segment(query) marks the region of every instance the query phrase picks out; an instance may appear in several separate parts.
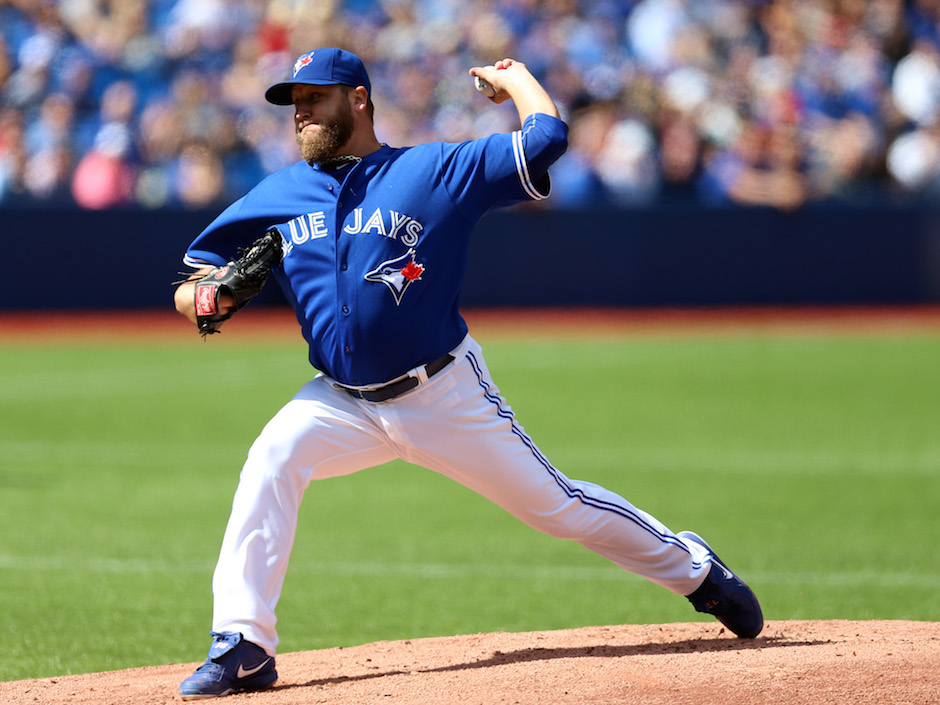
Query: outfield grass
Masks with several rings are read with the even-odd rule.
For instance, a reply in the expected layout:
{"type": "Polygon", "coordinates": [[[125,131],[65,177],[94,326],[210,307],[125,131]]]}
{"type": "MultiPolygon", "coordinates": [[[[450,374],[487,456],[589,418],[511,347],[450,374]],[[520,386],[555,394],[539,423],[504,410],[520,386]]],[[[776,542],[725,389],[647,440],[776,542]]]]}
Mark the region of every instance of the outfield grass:
{"type": "MultiPolygon", "coordinates": [[[[573,477],[600,482],[677,529],[700,531],[759,592],[768,619],[940,619],[940,524],[937,520],[940,494],[940,336],[892,336],[569,339],[561,333],[556,340],[482,338],[491,370],[526,428],[557,466],[573,477]]],[[[211,572],[244,453],[261,426],[309,375],[301,345],[215,341],[171,344],[0,346],[0,606],[0,681],[203,659],[208,645],[211,572]]],[[[454,633],[554,629],[599,624],[705,620],[685,602],[578,547],[537,534],[459,485],[401,462],[312,486],[305,499],[298,538],[279,613],[283,652],[454,633]]]]}

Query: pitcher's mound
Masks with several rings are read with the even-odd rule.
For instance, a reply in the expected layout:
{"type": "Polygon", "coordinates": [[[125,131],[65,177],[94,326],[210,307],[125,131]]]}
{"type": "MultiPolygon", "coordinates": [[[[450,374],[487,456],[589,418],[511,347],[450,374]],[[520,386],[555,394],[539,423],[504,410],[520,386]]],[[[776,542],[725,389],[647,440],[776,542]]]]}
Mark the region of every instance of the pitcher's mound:
{"type": "MultiPolygon", "coordinates": [[[[734,639],[716,623],[608,626],[543,632],[488,634],[419,639],[278,655],[279,682],[267,692],[230,696],[219,703],[269,705],[369,705],[382,702],[394,705],[583,705],[587,703],[661,705],[813,705],[818,703],[874,705],[927,705],[940,702],[940,623],[897,621],[771,621],[757,640],[734,639]]],[[[0,683],[0,702],[5,704],[154,705],[179,702],[177,684],[192,672],[195,663],[25,681],[0,683]]]]}

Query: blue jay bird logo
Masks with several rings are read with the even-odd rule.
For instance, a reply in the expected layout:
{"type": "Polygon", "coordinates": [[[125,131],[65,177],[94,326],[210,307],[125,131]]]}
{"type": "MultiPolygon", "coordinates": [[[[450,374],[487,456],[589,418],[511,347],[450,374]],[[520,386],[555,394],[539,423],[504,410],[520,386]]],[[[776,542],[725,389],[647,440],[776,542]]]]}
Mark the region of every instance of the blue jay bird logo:
{"type": "Polygon", "coordinates": [[[400,304],[405,292],[412,283],[420,280],[426,269],[424,265],[416,262],[416,251],[412,247],[403,255],[397,258],[383,262],[376,268],[366,274],[364,280],[372,282],[381,282],[387,286],[395,299],[396,305],[400,304]]]}
{"type": "Polygon", "coordinates": [[[312,51],[305,54],[298,58],[296,62],[294,63],[292,77],[296,77],[297,73],[304,67],[312,62],[312,57],[315,52],[312,51]]]}

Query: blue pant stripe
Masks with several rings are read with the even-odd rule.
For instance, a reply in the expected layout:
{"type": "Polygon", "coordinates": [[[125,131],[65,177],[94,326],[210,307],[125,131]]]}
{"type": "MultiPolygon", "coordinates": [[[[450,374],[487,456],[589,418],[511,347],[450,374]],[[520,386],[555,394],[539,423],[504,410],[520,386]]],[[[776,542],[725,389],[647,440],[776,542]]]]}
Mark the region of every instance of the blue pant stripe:
{"type": "Polygon", "coordinates": [[[606,511],[610,511],[631,521],[666,543],[674,545],[688,552],[688,548],[678,538],[663,535],[627,508],[610,502],[586,495],[583,490],[573,487],[564,480],[560,473],[541,452],[532,440],[517,423],[512,411],[504,408],[502,397],[493,393],[482,372],[482,368],[472,352],[467,354],[485,398],[494,405],[497,415],[511,422],[512,433],[520,439],[561,488],[567,496],[578,500],[587,505],[606,511]]]}

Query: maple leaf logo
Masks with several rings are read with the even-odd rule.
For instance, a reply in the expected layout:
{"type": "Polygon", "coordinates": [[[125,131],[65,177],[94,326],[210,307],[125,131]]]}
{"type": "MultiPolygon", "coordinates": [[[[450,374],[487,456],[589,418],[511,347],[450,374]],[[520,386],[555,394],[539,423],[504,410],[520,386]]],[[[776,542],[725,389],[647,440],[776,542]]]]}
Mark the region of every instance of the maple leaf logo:
{"type": "Polygon", "coordinates": [[[400,271],[405,280],[410,281],[420,280],[421,275],[424,271],[424,266],[415,262],[413,259],[400,271]]]}

